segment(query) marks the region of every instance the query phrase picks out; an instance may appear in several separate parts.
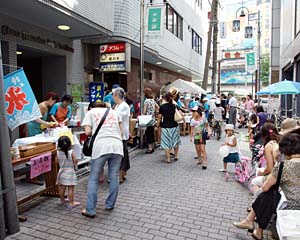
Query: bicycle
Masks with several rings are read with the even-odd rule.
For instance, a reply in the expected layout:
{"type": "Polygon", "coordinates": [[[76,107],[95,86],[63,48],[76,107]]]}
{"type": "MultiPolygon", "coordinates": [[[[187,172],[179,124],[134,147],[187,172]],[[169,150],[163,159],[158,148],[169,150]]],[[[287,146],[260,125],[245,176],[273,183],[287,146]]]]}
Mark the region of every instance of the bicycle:
{"type": "Polygon", "coordinates": [[[266,166],[266,160],[264,156],[264,151],[263,146],[259,145],[257,145],[251,147],[252,154],[252,158],[241,156],[241,159],[235,165],[235,179],[240,183],[246,183],[247,181],[247,186],[250,192],[254,194],[254,190],[252,185],[252,181],[256,176],[256,172],[257,168],[266,166]]]}

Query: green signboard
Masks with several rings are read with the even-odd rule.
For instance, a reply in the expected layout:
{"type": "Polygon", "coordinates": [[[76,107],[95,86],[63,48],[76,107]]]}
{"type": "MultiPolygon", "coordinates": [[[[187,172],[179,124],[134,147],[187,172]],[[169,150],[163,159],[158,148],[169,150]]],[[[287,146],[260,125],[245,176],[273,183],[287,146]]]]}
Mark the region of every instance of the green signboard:
{"type": "Polygon", "coordinates": [[[255,53],[248,53],[246,54],[247,58],[247,66],[255,66],[255,53]]]}
{"type": "Polygon", "coordinates": [[[246,64],[246,71],[250,73],[253,73],[256,69],[256,57],[255,52],[249,52],[245,54],[246,64]]]}
{"type": "Polygon", "coordinates": [[[149,8],[148,19],[148,31],[160,31],[161,29],[161,13],[162,9],[160,8],[149,8]]]}

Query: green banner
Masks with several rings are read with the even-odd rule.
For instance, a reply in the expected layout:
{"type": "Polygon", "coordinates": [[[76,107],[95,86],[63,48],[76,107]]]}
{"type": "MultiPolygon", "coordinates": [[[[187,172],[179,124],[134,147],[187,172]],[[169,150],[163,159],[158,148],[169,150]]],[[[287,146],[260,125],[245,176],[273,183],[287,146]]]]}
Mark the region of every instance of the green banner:
{"type": "Polygon", "coordinates": [[[149,8],[148,19],[148,31],[160,31],[161,29],[161,17],[162,9],[160,8],[149,8]]]}

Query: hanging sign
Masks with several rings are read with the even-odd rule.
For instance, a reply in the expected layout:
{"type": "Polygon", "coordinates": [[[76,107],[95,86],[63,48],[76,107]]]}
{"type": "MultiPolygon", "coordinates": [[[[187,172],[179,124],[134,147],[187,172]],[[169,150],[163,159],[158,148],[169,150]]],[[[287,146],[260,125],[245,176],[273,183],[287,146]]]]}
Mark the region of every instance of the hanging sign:
{"type": "Polygon", "coordinates": [[[239,32],[240,30],[240,20],[233,20],[232,31],[235,32],[239,32]]]}
{"type": "Polygon", "coordinates": [[[245,29],[245,38],[252,38],[253,36],[253,27],[251,26],[246,26],[245,29]]]}
{"type": "Polygon", "coordinates": [[[226,37],[226,22],[220,22],[220,37],[221,39],[225,39],[226,37]]]}
{"type": "Polygon", "coordinates": [[[147,10],[147,22],[146,35],[148,38],[149,39],[159,39],[162,37],[164,26],[163,27],[164,21],[164,14],[162,13],[165,13],[164,8],[165,7],[149,7],[147,10]]]}
{"type": "Polygon", "coordinates": [[[100,82],[91,82],[89,85],[89,98],[90,102],[102,102],[104,97],[104,83],[100,82]]]}
{"type": "Polygon", "coordinates": [[[110,44],[105,44],[100,46],[100,51],[101,55],[103,53],[114,53],[125,52],[125,45],[127,44],[123,43],[112,43],[110,44]]]}
{"type": "Polygon", "coordinates": [[[245,60],[246,70],[245,68],[246,72],[248,72],[253,73],[256,69],[256,56],[255,52],[248,52],[246,53],[245,54],[245,60]]]}
{"type": "Polygon", "coordinates": [[[39,106],[23,69],[18,70],[5,76],[4,77],[5,106],[6,113],[7,115],[8,127],[12,130],[21,125],[37,119],[42,117],[39,106]]]}
{"type": "Polygon", "coordinates": [[[48,153],[35,157],[30,160],[30,179],[32,179],[44,173],[52,171],[51,170],[51,152],[48,152],[48,153]]]}

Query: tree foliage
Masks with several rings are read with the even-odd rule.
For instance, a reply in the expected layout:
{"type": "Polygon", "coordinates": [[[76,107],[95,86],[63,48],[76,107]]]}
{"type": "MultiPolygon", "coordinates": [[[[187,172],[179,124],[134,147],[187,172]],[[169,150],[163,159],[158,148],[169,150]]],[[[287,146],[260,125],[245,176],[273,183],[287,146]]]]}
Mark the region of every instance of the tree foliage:
{"type": "Polygon", "coordinates": [[[270,70],[270,58],[269,54],[264,54],[263,56],[262,54],[261,63],[261,70],[260,77],[262,85],[263,86],[267,86],[269,84],[270,70]]]}

